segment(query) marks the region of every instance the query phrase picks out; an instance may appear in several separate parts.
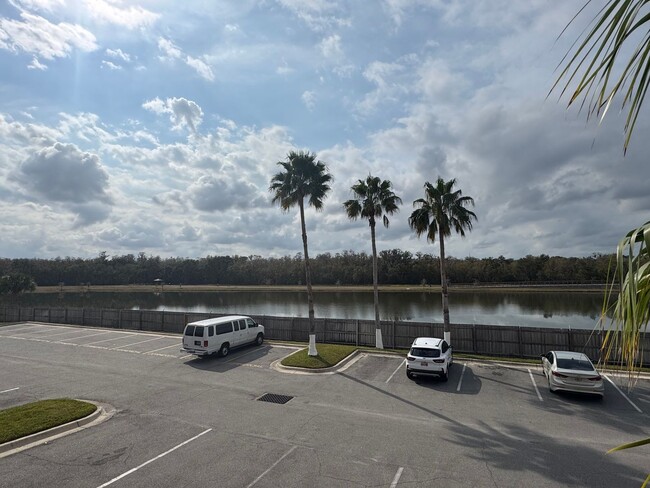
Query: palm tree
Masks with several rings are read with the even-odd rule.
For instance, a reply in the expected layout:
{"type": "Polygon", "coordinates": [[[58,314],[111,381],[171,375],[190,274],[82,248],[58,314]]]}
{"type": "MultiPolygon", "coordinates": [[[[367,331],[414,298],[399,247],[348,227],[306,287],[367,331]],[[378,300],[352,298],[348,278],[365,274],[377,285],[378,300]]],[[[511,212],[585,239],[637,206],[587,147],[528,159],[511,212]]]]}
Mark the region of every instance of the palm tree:
{"type": "Polygon", "coordinates": [[[425,198],[413,201],[414,207],[418,207],[411,215],[408,220],[410,226],[416,233],[418,237],[425,233],[429,242],[434,243],[437,235],[439,240],[440,252],[440,265],[444,330],[444,338],[450,344],[451,336],[449,317],[448,290],[445,267],[445,238],[451,236],[452,230],[464,237],[466,230],[471,231],[473,224],[472,220],[477,220],[476,215],[465,207],[474,205],[474,199],[468,196],[462,196],[462,189],[454,190],[456,179],[445,181],[439,177],[435,186],[428,182],[425,183],[425,198]]]}
{"type": "Polygon", "coordinates": [[[308,299],[309,321],[309,348],[308,355],[317,356],[315,333],[314,310],[313,296],[304,211],[304,200],[308,198],[308,204],[317,210],[322,210],[323,202],[330,190],[329,183],[333,180],[324,163],[317,160],[316,154],[302,151],[289,151],[286,160],[276,163],[284,169],[272,177],[268,191],[273,193],[272,203],[278,203],[283,211],[287,211],[295,205],[299,207],[304,255],[305,275],[308,299]]]}
{"type": "Polygon", "coordinates": [[[376,337],[376,348],[383,349],[383,342],[379,312],[378,281],[378,275],[376,241],[376,220],[381,217],[385,227],[389,227],[389,220],[385,214],[393,214],[399,210],[397,206],[403,202],[392,190],[392,185],[390,181],[369,175],[365,180],[359,180],[351,189],[355,198],[343,203],[349,218],[355,220],[360,217],[368,219],[370,228],[373,258],[373,283],[376,337]]]}

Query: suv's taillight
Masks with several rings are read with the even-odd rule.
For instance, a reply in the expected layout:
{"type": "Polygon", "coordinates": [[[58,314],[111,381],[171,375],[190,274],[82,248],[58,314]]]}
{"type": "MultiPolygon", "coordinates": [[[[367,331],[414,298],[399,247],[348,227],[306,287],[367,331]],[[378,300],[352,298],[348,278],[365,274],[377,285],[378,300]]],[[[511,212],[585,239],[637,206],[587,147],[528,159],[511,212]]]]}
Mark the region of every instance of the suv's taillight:
{"type": "Polygon", "coordinates": [[[433,362],[436,363],[443,363],[446,361],[443,359],[434,359],[433,362]]]}
{"type": "Polygon", "coordinates": [[[407,360],[410,361],[414,361],[415,359],[414,357],[408,356],[407,355],[407,360]]]}

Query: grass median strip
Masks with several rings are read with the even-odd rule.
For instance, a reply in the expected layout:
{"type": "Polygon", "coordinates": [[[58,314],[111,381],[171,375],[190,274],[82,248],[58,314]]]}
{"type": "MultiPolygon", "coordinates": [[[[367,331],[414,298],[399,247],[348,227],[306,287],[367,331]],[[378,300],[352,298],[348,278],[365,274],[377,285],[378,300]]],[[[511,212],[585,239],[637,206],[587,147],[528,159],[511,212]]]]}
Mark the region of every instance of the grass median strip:
{"type": "Polygon", "coordinates": [[[306,368],[309,369],[320,369],[334,366],[358,349],[357,346],[330,344],[317,344],[318,356],[308,356],[308,348],[303,349],[289,356],[282,360],[281,364],[285,366],[306,368]]]}
{"type": "Polygon", "coordinates": [[[97,409],[96,405],[78,400],[65,398],[44,400],[6,409],[0,411],[0,444],[17,439],[88,416],[97,409]]]}

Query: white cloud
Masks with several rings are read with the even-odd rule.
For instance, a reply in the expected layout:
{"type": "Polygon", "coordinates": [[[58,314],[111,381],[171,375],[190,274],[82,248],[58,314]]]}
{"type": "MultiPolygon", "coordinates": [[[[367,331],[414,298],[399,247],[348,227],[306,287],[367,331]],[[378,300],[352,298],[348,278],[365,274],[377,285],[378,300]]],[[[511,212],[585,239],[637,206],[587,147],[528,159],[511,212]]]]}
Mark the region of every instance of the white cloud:
{"type": "Polygon", "coordinates": [[[123,69],[122,66],[118,65],[106,60],[102,60],[101,65],[102,68],[107,68],[111,70],[121,70],[123,69]]]}
{"type": "Polygon", "coordinates": [[[214,81],[215,77],[213,71],[207,63],[201,59],[187,55],[177,46],[171,41],[161,37],[158,41],[158,49],[163,52],[163,56],[161,56],[161,60],[179,60],[192,68],[203,78],[209,81],[214,81]]]}
{"type": "Polygon", "coordinates": [[[127,63],[131,61],[131,56],[120,49],[119,48],[114,50],[112,49],[106,49],[105,53],[106,53],[107,56],[127,62],[127,63]]]}
{"type": "Polygon", "coordinates": [[[116,25],[132,29],[151,26],[160,18],[160,14],[155,13],[138,6],[133,5],[125,6],[123,0],[83,0],[86,7],[91,17],[99,21],[116,25]]]}
{"type": "Polygon", "coordinates": [[[179,130],[187,126],[192,132],[196,132],[203,119],[203,112],[200,106],[193,101],[182,98],[169,98],[164,101],[157,97],[146,102],[141,107],[157,114],[169,114],[175,130],[179,130]]]}
{"type": "Polygon", "coordinates": [[[91,52],[98,48],[95,36],[91,32],[76,24],[64,23],[54,24],[42,17],[26,12],[21,12],[22,21],[4,18],[0,18],[0,48],[15,52],[24,52],[45,59],[50,60],[57,58],[67,57],[75,49],[86,52],[91,52]]]}
{"type": "Polygon", "coordinates": [[[310,111],[314,109],[316,102],[316,96],[314,92],[312,91],[306,91],[302,94],[301,98],[306,107],[310,110],[310,111]]]}
{"type": "Polygon", "coordinates": [[[34,56],[32,59],[31,63],[28,65],[28,69],[35,69],[44,71],[48,69],[47,65],[43,64],[34,56]]]}

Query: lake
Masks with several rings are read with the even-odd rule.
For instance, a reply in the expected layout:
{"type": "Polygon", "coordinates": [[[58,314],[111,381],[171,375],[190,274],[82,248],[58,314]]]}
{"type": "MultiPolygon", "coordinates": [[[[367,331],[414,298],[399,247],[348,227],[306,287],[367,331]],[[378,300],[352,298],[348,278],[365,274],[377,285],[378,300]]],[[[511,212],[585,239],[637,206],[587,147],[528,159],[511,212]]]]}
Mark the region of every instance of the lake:
{"type": "MultiPolygon", "coordinates": [[[[286,291],[242,291],[188,292],[166,291],[162,293],[93,292],[84,294],[70,293],[33,293],[11,298],[5,296],[0,303],[14,303],[29,307],[105,308],[227,313],[237,313],[247,315],[259,315],[308,317],[306,292],[286,291]]],[[[544,292],[526,293],[497,290],[472,291],[452,290],[450,294],[450,319],[452,323],[591,329],[596,326],[602,307],[603,294],[580,292],[544,292]]],[[[442,323],[441,299],[439,292],[416,290],[412,292],[380,292],[380,315],[382,320],[393,320],[442,323]]],[[[373,291],[320,291],[314,293],[316,317],[356,319],[374,319],[373,291]]]]}

